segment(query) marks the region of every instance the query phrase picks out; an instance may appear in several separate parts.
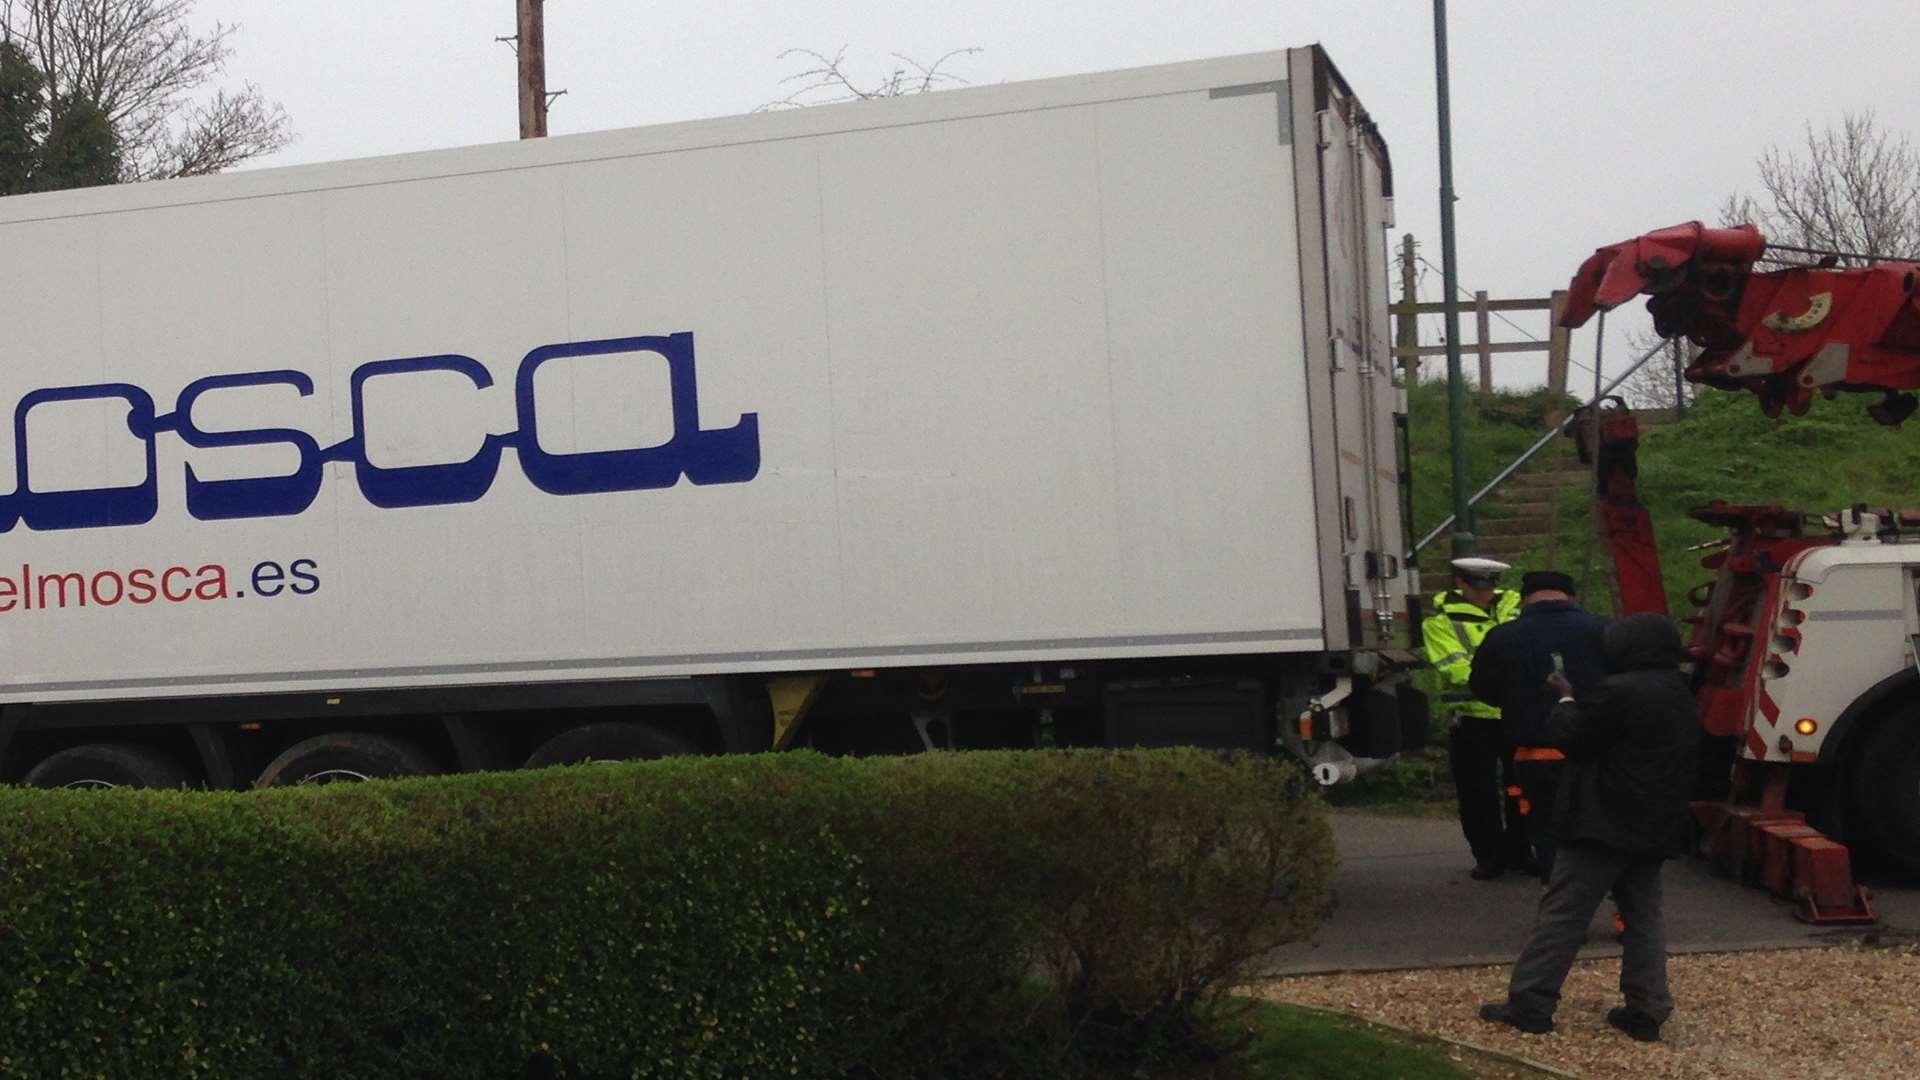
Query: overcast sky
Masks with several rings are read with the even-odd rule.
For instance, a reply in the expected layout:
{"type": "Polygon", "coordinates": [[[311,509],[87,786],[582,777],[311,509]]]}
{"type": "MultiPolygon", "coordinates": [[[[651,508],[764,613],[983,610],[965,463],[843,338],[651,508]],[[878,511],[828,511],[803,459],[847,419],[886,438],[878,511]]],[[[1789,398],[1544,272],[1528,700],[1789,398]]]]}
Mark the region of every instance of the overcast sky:
{"type": "MultiPolygon", "coordinates": [[[[1563,285],[1592,248],[1683,220],[1712,217],[1729,192],[1754,188],[1753,159],[1770,145],[1797,142],[1807,121],[1823,126],[1850,110],[1875,109],[1884,128],[1920,133],[1920,25],[1913,0],[1860,0],[1831,4],[1681,0],[1452,0],[1450,22],[1455,173],[1462,285],[1498,296],[1538,296],[1563,285]]],[[[775,59],[786,48],[847,49],[850,70],[876,81],[894,66],[890,52],[928,61],[958,47],[979,48],[950,67],[976,85],[1322,43],[1381,126],[1394,160],[1398,233],[1411,231],[1434,266],[1440,263],[1432,5],[1428,0],[941,0],[791,0],[779,5],[706,0],[548,0],[548,88],[567,91],[549,113],[552,135],[741,113],[788,94],[780,81],[801,65],[775,59]]],[[[513,33],[515,0],[198,0],[197,18],[240,24],[230,76],[255,83],[287,108],[299,141],[265,164],[291,164],[514,139],[518,132],[514,57],[495,37],[513,33]]],[[[1542,379],[1542,361],[1507,356],[1495,359],[1517,382],[1542,379]]],[[[1575,339],[1576,358],[1591,360],[1591,334],[1575,339]]],[[[1424,299],[1440,299],[1438,271],[1430,272],[1424,299]]],[[[1522,324],[1544,335],[1544,316],[1522,324]]]]}

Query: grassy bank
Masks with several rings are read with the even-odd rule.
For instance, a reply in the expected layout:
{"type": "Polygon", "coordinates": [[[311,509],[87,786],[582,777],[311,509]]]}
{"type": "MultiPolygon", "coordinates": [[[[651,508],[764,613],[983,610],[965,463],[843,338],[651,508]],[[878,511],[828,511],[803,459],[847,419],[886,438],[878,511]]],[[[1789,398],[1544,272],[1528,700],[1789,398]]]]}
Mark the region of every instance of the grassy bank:
{"type": "MultiPolygon", "coordinates": [[[[1690,512],[1713,501],[1778,505],[1822,514],[1856,503],[1904,508],[1920,507],[1920,431],[1879,426],[1865,413],[1869,395],[1844,395],[1832,401],[1817,400],[1805,417],[1767,418],[1750,395],[1706,390],[1679,419],[1643,430],[1638,453],[1638,491],[1652,515],[1669,602],[1674,615],[1691,614],[1686,592],[1712,578],[1694,547],[1722,539],[1722,530],[1693,520],[1690,512]]],[[[1465,435],[1471,482],[1476,490],[1544,433],[1550,402],[1543,391],[1470,396],[1465,435]]],[[[1326,794],[1332,804],[1387,812],[1445,814],[1455,800],[1440,730],[1432,747],[1404,755],[1388,769],[1326,794]]],[[[1452,506],[1446,384],[1431,380],[1409,388],[1410,436],[1414,477],[1414,538],[1445,519],[1452,506]]],[[[1611,569],[1606,551],[1592,540],[1589,491],[1577,487],[1564,493],[1555,513],[1556,533],[1549,545],[1518,557],[1521,567],[1553,565],[1573,573],[1589,608],[1611,614],[1611,569]]],[[[1483,505],[1498,506],[1498,492],[1483,505]]]]}
{"type": "MultiPolygon", "coordinates": [[[[1920,431],[1879,426],[1864,412],[1871,395],[1844,395],[1832,401],[1817,400],[1805,417],[1767,418],[1750,395],[1705,391],[1682,419],[1643,431],[1639,448],[1638,492],[1652,515],[1670,605],[1676,615],[1691,613],[1684,594],[1712,577],[1700,565],[1701,553],[1688,548],[1724,537],[1720,529],[1692,520],[1690,512],[1715,500],[1770,505],[1826,514],[1856,503],[1901,508],[1920,507],[1920,431]]],[[[1610,577],[1603,552],[1598,552],[1587,593],[1604,612],[1610,577]]],[[[1583,521],[1584,493],[1569,493],[1561,509],[1561,521],[1583,521]]]]}
{"type": "MultiPolygon", "coordinates": [[[[1554,401],[1543,389],[1522,393],[1470,394],[1465,419],[1465,443],[1470,489],[1477,490],[1531,446],[1545,429],[1554,401]]],[[[1426,380],[1408,388],[1409,438],[1413,477],[1413,534],[1416,541],[1452,513],[1451,453],[1446,382],[1426,380]]],[[[1481,505],[1498,505],[1497,493],[1481,505]]]]}

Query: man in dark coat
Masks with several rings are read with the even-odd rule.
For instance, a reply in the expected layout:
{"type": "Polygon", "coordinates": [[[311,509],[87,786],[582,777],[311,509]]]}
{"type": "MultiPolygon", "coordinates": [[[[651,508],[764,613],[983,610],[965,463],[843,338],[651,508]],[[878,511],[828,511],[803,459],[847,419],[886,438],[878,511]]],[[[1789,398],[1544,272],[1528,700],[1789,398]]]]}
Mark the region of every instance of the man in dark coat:
{"type": "Polygon", "coordinates": [[[1521,609],[1518,617],[1489,631],[1474,656],[1468,688],[1476,698],[1500,709],[1503,731],[1515,761],[1514,771],[1527,833],[1543,883],[1550,872],[1556,844],[1549,823],[1565,755],[1547,739],[1547,721],[1555,699],[1545,680],[1550,673],[1559,672],[1580,692],[1594,688],[1605,673],[1602,638],[1608,620],[1583,610],[1573,599],[1574,583],[1568,574],[1551,570],[1526,573],[1521,581],[1521,609]]]}
{"type": "Polygon", "coordinates": [[[1551,1032],[1561,987],[1598,906],[1611,889],[1626,921],[1620,985],[1626,1005],[1609,1011],[1607,1021],[1636,1039],[1653,1042],[1674,1008],[1667,984],[1661,880],[1663,861],[1683,852],[1700,732],[1692,695],[1678,668],[1683,654],[1678,629],[1667,616],[1631,615],[1605,631],[1607,675],[1592,692],[1578,692],[1563,677],[1552,680],[1560,698],[1549,718],[1548,740],[1567,754],[1568,763],[1553,821],[1562,844],[1548,885],[1541,896],[1535,929],[1512,971],[1507,1002],[1482,1006],[1481,1017],[1534,1033],[1551,1032]]]}

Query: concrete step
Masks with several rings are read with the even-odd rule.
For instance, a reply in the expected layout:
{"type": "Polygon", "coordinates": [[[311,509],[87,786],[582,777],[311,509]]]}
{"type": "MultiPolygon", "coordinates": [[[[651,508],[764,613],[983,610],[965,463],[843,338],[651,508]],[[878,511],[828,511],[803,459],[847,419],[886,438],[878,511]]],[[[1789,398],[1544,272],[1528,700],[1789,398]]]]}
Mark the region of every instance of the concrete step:
{"type": "MultiPolygon", "coordinates": [[[[1481,556],[1512,563],[1514,558],[1526,552],[1545,548],[1552,541],[1552,533],[1547,531],[1504,534],[1476,533],[1476,553],[1481,556]]],[[[1436,587],[1443,587],[1451,581],[1452,569],[1445,558],[1434,562],[1421,561],[1420,569],[1424,581],[1436,587]]]]}
{"type": "Polygon", "coordinates": [[[1589,491],[1589,482],[1584,476],[1573,481],[1541,484],[1518,485],[1504,488],[1497,493],[1502,508],[1532,503],[1546,503],[1549,508],[1567,496],[1570,491],[1589,491]]]}
{"type": "Polygon", "coordinates": [[[1478,536],[1480,542],[1478,546],[1483,554],[1505,561],[1511,561],[1510,557],[1544,545],[1552,538],[1550,533],[1536,532],[1478,536]]]}
{"type": "MultiPolygon", "coordinates": [[[[1505,501],[1499,504],[1477,509],[1476,514],[1478,520],[1488,520],[1545,515],[1551,515],[1556,505],[1555,499],[1530,499],[1505,501]]],[[[1533,491],[1523,491],[1513,493],[1519,495],[1533,495],[1533,491]]]]}
{"type": "Polygon", "coordinates": [[[1523,473],[1511,478],[1503,485],[1503,489],[1509,490],[1530,491],[1544,489],[1558,489],[1569,485],[1590,482],[1591,474],[1583,469],[1547,472],[1523,473]]]}
{"type": "MultiPolygon", "coordinates": [[[[1478,553],[1487,557],[1514,564],[1527,552],[1545,549],[1551,542],[1560,517],[1558,508],[1568,488],[1584,488],[1592,483],[1590,468],[1577,462],[1570,443],[1552,450],[1518,474],[1506,480],[1487,505],[1476,510],[1475,527],[1478,553]]],[[[1429,611],[1436,596],[1452,582],[1447,543],[1442,538],[1423,552],[1418,561],[1426,594],[1423,599],[1429,611]]],[[[1517,587],[1517,576],[1505,584],[1517,587]]]]}
{"type": "Polygon", "coordinates": [[[1483,538],[1536,534],[1551,531],[1555,521],[1551,514],[1536,514],[1532,515],[1479,519],[1476,523],[1476,534],[1483,538]]]}
{"type": "MultiPolygon", "coordinates": [[[[1504,561],[1512,561],[1507,557],[1540,547],[1552,536],[1553,528],[1552,518],[1517,518],[1480,522],[1475,526],[1478,554],[1504,561]]],[[[1442,549],[1436,554],[1423,553],[1418,565],[1425,579],[1431,582],[1446,580],[1451,577],[1450,556],[1445,546],[1435,543],[1442,549]]]]}
{"type": "MultiPolygon", "coordinates": [[[[1503,513],[1473,518],[1473,531],[1482,541],[1499,536],[1536,536],[1552,532],[1555,515],[1548,510],[1538,513],[1503,513]]],[[[1434,540],[1420,556],[1421,570],[1448,566],[1448,546],[1445,535],[1439,540],[1434,540]]]]}

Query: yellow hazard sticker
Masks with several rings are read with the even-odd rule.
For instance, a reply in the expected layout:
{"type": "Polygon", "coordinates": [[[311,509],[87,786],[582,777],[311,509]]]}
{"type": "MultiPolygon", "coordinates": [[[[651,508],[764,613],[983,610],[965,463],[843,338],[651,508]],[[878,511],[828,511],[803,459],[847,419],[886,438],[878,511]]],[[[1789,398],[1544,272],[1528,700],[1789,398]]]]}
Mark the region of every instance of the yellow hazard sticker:
{"type": "Polygon", "coordinates": [[[1789,317],[1782,312],[1776,312],[1763,319],[1764,327],[1781,332],[1799,332],[1807,330],[1821,323],[1831,312],[1833,295],[1830,291],[1809,296],[1809,307],[1803,314],[1789,317]]]}

